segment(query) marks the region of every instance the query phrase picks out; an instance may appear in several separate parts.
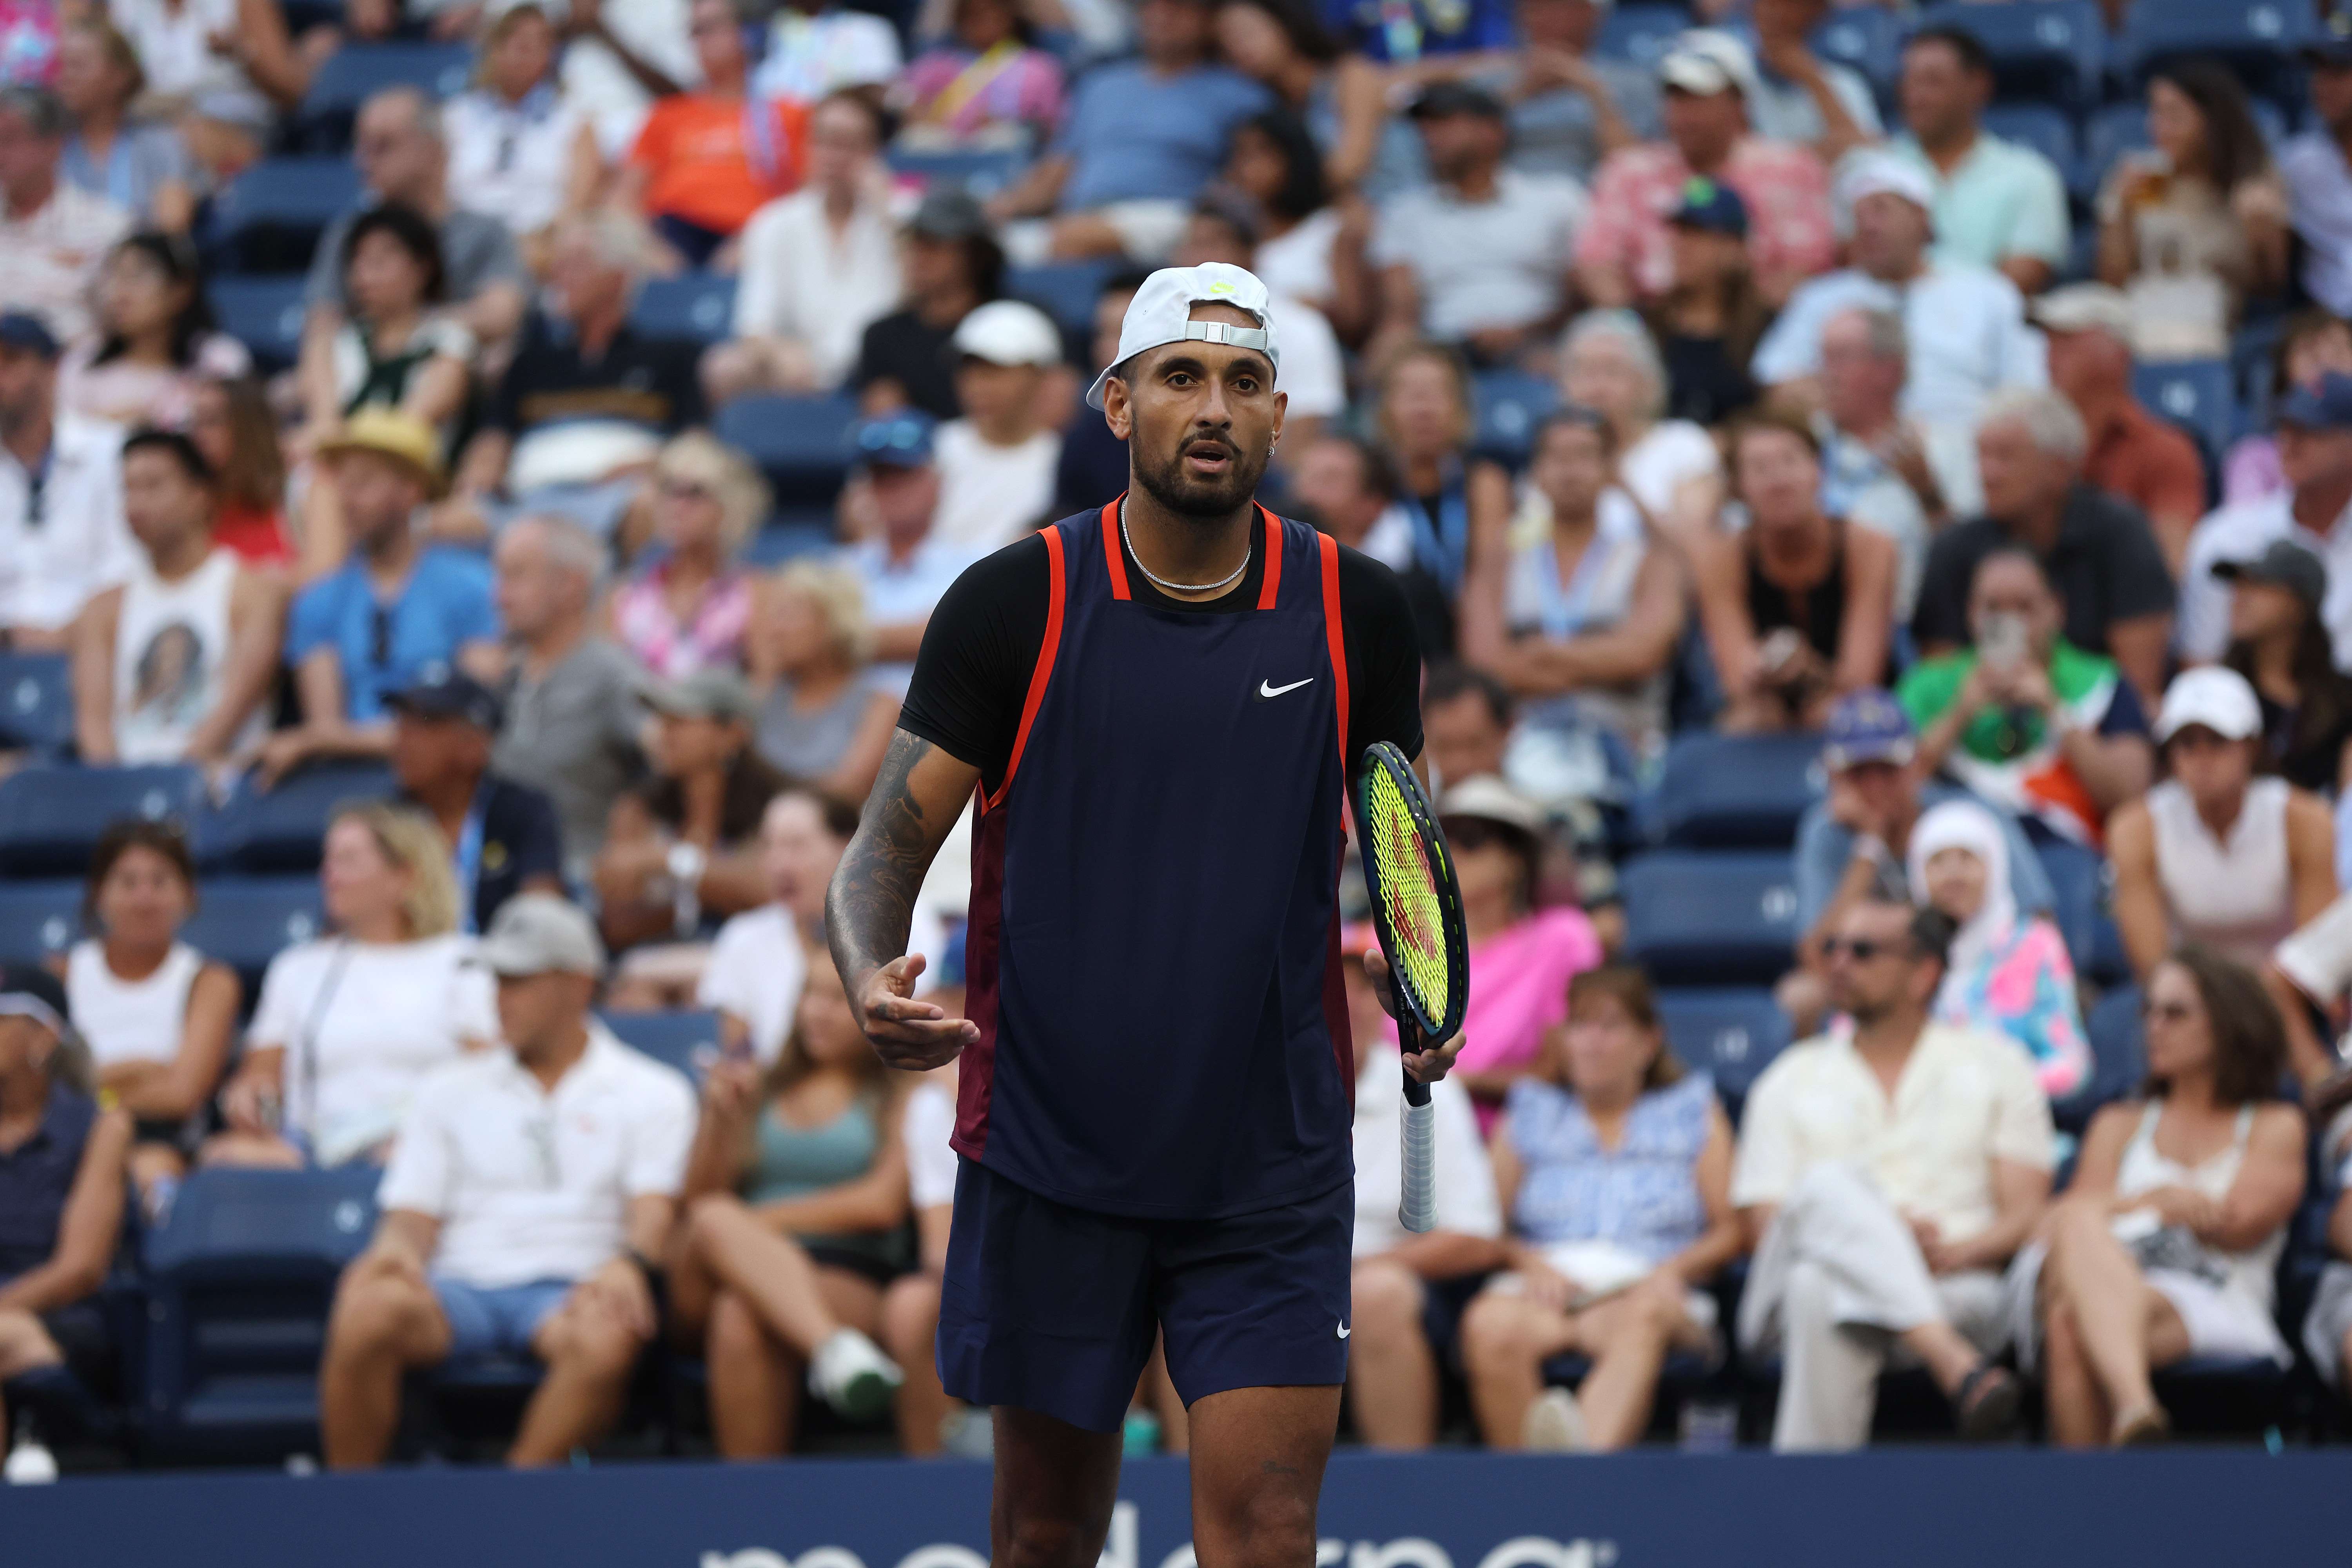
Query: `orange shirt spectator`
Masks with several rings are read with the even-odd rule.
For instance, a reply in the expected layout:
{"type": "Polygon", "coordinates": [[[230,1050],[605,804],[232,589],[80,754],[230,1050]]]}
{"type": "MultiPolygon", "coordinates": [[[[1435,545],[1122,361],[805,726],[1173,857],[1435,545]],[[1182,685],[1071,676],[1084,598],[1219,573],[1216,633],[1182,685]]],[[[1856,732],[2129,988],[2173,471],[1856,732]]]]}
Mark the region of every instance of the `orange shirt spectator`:
{"type": "Polygon", "coordinates": [[[630,154],[631,163],[645,172],[645,210],[653,219],[677,218],[723,237],[737,233],[761,205],[793,190],[799,183],[808,121],[807,106],[789,100],[759,101],[685,92],[660,100],[651,110],[630,154]]]}

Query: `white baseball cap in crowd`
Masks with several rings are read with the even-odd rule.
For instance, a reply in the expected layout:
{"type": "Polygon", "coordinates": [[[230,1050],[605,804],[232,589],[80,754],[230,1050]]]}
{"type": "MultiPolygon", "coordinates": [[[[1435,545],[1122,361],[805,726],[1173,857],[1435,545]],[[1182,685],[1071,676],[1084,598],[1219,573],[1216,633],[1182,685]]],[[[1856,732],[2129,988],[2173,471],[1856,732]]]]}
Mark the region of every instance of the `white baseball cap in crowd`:
{"type": "Polygon", "coordinates": [[[1839,204],[1847,210],[1865,196],[1885,194],[1895,195],[1932,214],[1936,195],[1927,174],[1910,159],[1890,152],[1866,150],[1852,154],[1838,183],[1839,204]]]}
{"type": "Polygon", "coordinates": [[[1262,352],[1279,372],[1279,354],[1267,288],[1252,272],[1232,264],[1211,262],[1193,267],[1162,268],[1151,273],[1136,293],[1124,316],[1116,362],[1095,379],[1086,396],[1087,405],[1103,409],[1105,386],[1114,370],[1143,352],[1171,343],[1201,341],[1262,352]],[[1192,321],[1192,310],[1201,304],[1230,304],[1253,317],[1260,325],[1247,328],[1224,321],[1192,321]]]}
{"type": "Polygon", "coordinates": [[[595,976],[601,974],[606,956],[593,924],[585,912],[557,894],[535,892],[515,895],[501,906],[478,948],[481,962],[496,975],[521,978],[553,971],[595,976]]]}
{"type": "Polygon", "coordinates": [[[2122,290],[2105,284],[2087,282],[2059,288],[2037,298],[2029,305],[2029,319],[2049,331],[2063,332],[2101,331],[2128,345],[2132,340],[2133,316],[2128,298],[2122,290]]]}
{"type": "Polygon", "coordinates": [[[1752,52],[1739,37],[1723,29],[1693,27],[1675,37],[1658,63],[1658,77],[1665,86],[1698,96],[1712,96],[1733,89],[1746,98],[1752,98],[1759,81],[1752,52]]]}
{"type": "Polygon", "coordinates": [[[2203,727],[2229,741],[2247,741],[2263,732],[2259,700],[2253,689],[2242,674],[2222,666],[2193,668],[2176,677],[2165,692],[2155,732],[2158,744],[2167,743],[2184,728],[2203,727]]]}
{"type": "Polygon", "coordinates": [[[1050,367],[1063,361],[1062,337],[1051,320],[1036,308],[1018,300],[1002,300],[981,305],[966,314],[950,339],[956,353],[1003,366],[1033,365],[1050,367]]]}

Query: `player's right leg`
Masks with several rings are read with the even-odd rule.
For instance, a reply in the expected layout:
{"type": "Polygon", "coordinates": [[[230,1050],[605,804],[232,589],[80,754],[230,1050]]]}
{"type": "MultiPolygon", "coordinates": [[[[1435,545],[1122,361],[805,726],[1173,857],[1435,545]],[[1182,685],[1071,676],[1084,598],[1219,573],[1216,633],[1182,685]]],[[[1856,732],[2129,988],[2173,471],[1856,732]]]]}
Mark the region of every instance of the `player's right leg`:
{"type": "Polygon", "coordinates": [[[1116,1500],[1121,1449],[1121,1433],[1091,1431],[1033,1411],[1000,1406],[994,1411],[994,1486],[992,1514],[992,1568],[1093,1568],[1104,1547],[1116,1500]]]}

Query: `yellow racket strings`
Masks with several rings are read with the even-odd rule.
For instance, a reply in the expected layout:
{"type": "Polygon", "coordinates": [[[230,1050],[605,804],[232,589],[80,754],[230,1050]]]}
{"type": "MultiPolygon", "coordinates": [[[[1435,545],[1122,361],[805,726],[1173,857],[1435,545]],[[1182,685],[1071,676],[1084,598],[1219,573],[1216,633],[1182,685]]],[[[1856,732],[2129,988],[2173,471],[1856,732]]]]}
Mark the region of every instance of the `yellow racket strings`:
{"type": "Polygon", "coordinates": [[[1369,853],[1374,858],[1380,895],[1396,947],[1402,979],[1430,1019],[1445,1017],[1450,984],[1442,911],[1433,874],[1409,805],[1392,775],[1385,768],[1374,768],[1367,791],[1369,853]]]}

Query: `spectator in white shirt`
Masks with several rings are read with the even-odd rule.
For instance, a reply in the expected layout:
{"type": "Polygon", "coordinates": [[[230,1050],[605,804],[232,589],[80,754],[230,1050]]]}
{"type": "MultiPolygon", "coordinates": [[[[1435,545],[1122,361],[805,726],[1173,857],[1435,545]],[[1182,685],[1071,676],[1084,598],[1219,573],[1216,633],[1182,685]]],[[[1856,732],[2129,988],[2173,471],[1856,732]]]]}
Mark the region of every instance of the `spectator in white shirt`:
{"type": "Polygon", "coordinates": [[[496,1037],[498,1025],[488,979],[473,962],[474,941],[459,934],[460,904],[450,849],[433,822],[410,809],[373,802],[339,810],[327,831],[320,875],[324,910],[336,934],[286,948],[268,965],[241,1064],[219,1100],[226,1126],[202,1152],[205,1164],[285,1168],[328,1167],[383,1154],[427,1076],[496,1037]]]}
{"type": "Polygon", "coordinates": [[[2001,1271],[2034,1228],[2049,1194],[2055,1155],[2050,1110],[2026,1053],[2005,1037],[1928,1022],[1954,928],[1948,916],[1874,897],[1851,907],[1825,943],[1832,1000],[1852,1027],[1791,1047],[1759,1078],[1746,1105],[1731,1192],[1758,1248],[1737,1325],[1743,1351],[1784,1357],[1773,1447],[1784,1451],[1857,1448],[1868,1439],[1878,1375],[1892,1356],[1916,1358],[1952,1404],[1962,1436],[1983,1441],[2015,1428],[2021,1392],[2015,1378],[1991,1363],[2010,1336],[2001,1271]]]}
{"type": "Polygon", "coordinates": [[[2275,408],[2278,461],[2285,489],[2213,512],[2191,531],[2180,587],[2177,649],[2189,662],[2217,662],[2226,651],[2230,626],[2230,584],[2214,575],[2216,564],[2252,561],[2273,539],[2291,538],[2309,548],[2327,566],[2327,589],[2320,612],[2334,641],[2338,668],[2352,666],[2352,376],[2324,373],[2315,385],[2293,388],[2275,408]]]}
{"type": "Polygon", "coordinates": [[[985,552],[1009,542],[1046,519],[1051,510],[1062,437],[1044,416],[1048,376],[1064,361],[1060,331],[1042,311],[1019,300],[998,300],[978,307],[959,324],[950,345],[959,360],[954,381],[961,416],[940,425],[934,437],[940,494],[931,530],[947,543],[985,552]]]}
{"type": "Polygon", "coordinates": [[[1459,1310],[1465,1292],[1498,1262],[1501,1223],[1493,1177],[1468,1091],[1452,1077],[1429,1085],[1435,1131],[1436,1225],[1419,1236],[1405,1230],[1398,1216],[1402,1187],[1400,1129],[1404,1099],[1395,1031],[1360,962],[1373,944],[1370,926],[1354,926],[1341,935],[1345,979],[1357,1069],[1353,1130],[1356,1172],[1348,1400],[1357,1428],[1368,1446],[1390,1449],[1423,1449],[1435,1441],[1440,1412],[1439,1366],[1423,1316],[1434,1299],[1451,1314],[1459,1310]]]}
{"type": "Polygon", "coordinates": [[[861,425],[853,438],[861,461],[845,504],[862,506],[870,512],[872,531],[842,557],[859,580],[874,639],[871,676],[875,684],[903,699],[929,614],[962,571],[988,551],[942,538],[934,525],[943,479],[934,456],[937,427],[929,416],[910,408],[861,425]]]}
{"type": "Polygon", "coordinates": [[[604,174],[603,160],[590,120],[563,91],[554,74],[559,38],[543,0],[522,0],[499,14],[482,40],[475,86],[443,105],[444,131],[448,148],[448,186],[456,206],[496,219],[527,245],[549,228],[562,213],[587,207],[604,174]]]}
{"type": "Polygon", "coordinates": [[[2007,278],[1986,268],[1931,257],[1935,196],[1927,176],[1916,163],[1887,152],[1870,152],[1850,161],[1838,193],[1851,217],[1850,267],[1802,284],[1759,347],[1750,369],[1758,384],[1817,402],[1822,327],[1837,311],[1858,305],[1896,310],[1903,317],[1911,350],[1903,410],[1927,426],[1970,427],[1986,396],[2002,388],[2047,384],[2042,340],[2026,323],[2022,296],[2007,278]]]}
{"type": "Polygon", "coordinates": [[[744,392],[767,389],[802,392],[836,387],[856,363],[866,327],[896,309],[902,287],[889,175],[878,154],[885,133],[880,111],[865,94],[843,90],[819,103],[808,121],[807,181],[799,191],[760,207],[741,231],[740,272],[730,340],[711,346],[701,367],[709,401],[715,405],[744,392]]]}
{"type": "Polygon", "coordinates": [[[682,1076],[617,1042],[589,1012],[604,955],[589,918],[554,895],[530,893],[506,904],[481,946],[483,961],[496,975],[500,1046],[433,1075],[402,1124],[397,1151],[378,1194],[383,1215],[369,1248],[345,1269],[332,1310],[320,1381],[324,1458],[334,1468],[371,1468],[384,1459],[397,1428],[402,1379],[409,1370],[492,1355],[532,1357],[547,1368],[508,1457],[514,1467],[558,1465],[614,1424],[639,1354],[658,1328],[654,1284],[675,1217],[695,1121],[693,1095],[682,1076]]]}
{"type": "Polygon", "coordinates": [[[1421,335],[1461,347],[1481,364],[1506,364],[1544,349],[1564,319],[1575,238],[1588,208],[1584,188],[1567,176],[1528,174],[1507,166],[1507,110],[1490,92],[1468,83],[1440,81],[1424,89],[1411,109],[1427,149],[1435,183],[1392,197],[1381,209],[1370,253],[1380,275],[1381,324],[1369,357],[1378,362],[1383,349],[1421,335]]]}
{"type": "Polygon", "coordinates": [[[58,100],[45,87],[0,86],[0,299],[9,310],[37,313],[63,342],[79,339],[91,326],[86,300],[106,255],[133,227],[132,213],[62,178],[60,167],[68,125],[58,100]]]}
{"type": "Polygon", "coordinates": [[[247,566],[213,537],[217,477],[187,436],[144,427],[124,442],[122,460],[125,516],[142,555],[129,581],[95,595],[79,618],[73,669],[79,754],[89,765],[184,762],[215,767],[260,744],[263,704],[276,680],[288,595],[282,577],[247,566]]]}
{"type": "Polygon", "coordinates": [[[138,557],[123,518],[119,430],[57,417],[58,342],[38,316],[10,308],[0,315],[0,639],[16,649],[63,651],[69,646],[75,617],[93,594],[129,578],[138,557]]]}
{"type": "Polygon", "coordinates": [[[1607,966],[1580,973],[1570,984],[1567,1022],[1548,1038],[1541,1068],[1515,1084],[1492,1134],[1495,1176],[1517,1236],[1504,1245],[1509,1272],[1491,1283],[1464,1319],[1464,1356],[1481,1435],[1495,1448],[1617,1449],[1637,1441],[1647,1425],[1659,1375],[1670,1349],[1707,1352],[1716,1342],[1717,1303],[1703,1289],[1743,1247],[1729,1194],[1733,1134],[1706,1075],[1687,1075],[1667,1047],[1650,984],[1637,969],[1607,966]],[[1593,1362],[1579,1393],[1541,1387],[1542,1363],[1570,1351],[1593,1362]]]}

